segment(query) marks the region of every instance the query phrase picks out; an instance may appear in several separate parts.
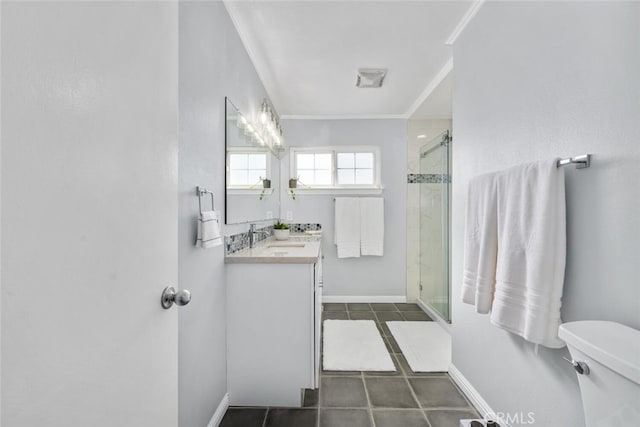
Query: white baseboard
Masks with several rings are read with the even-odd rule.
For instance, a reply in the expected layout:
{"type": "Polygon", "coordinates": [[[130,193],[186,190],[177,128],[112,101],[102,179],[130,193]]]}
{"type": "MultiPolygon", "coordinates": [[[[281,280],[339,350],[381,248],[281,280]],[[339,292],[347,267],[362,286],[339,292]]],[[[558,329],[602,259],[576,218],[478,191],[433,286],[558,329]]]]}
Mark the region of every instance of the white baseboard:
{"type": "MultiPolygon", "coordinates": [[[[472,404],[483,418],[486,414],[494,414],[494,412],[486,401],[482,397],[477,390],[473,386],[452,363],[449,368],[449,374],[453,380],[460,388],[471,402],[472,404]]],[[[500,425],[507,427],[503,422],[501,420],[500,425]]]]}
{"type": "Polygon", "coordinates": [[[218,427],[220,424],[226,412],[229,407],[229,396],[227,392],[224,396],[219,404],[210,421],[206,427],[218,427]]]}
{"type": "Polygon", "coordinates": [[[322,303],[406,303],[406,296],[338,296],[322,295],[322,303]]]}
{"type": "Polygon", "coordinates": [[[431,318],[435,321],[441,326],[449,333],[451,332],[450,330],[451,324],[442,319],[440,315],[427,305],[421,300],[417,298],[416,302],[419,307],[431,318]]]}

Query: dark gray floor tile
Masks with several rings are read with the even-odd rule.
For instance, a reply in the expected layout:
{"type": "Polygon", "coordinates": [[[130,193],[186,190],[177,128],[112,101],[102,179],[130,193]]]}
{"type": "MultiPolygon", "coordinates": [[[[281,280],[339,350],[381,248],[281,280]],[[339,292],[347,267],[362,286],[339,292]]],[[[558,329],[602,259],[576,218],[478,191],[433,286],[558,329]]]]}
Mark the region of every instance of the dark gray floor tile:
{"type": "Polygon", "coordinates": [[[229,408],[223,418],[220,427],[262,427],[267,412],[267,408],[229,408]]]}
{"type": "Polygon", "coordinates": [[[434,377],[447,378],[445,373],[436,373],[414,372],[410,367],[403,354],[399,353],[395,355],[399,364],[404,373],[408,377],[434,377]]]}
{"type": "Polygon", "coordinates": [[[374,311],[397,311],[397,310],[396,306],[392,303],[370,303],[371,306],[374,311]]]}
{"type": "Polygon", "coordinates": [[[330,371],[322,370],[321,372],[321,376],[356,376],[360,377],[361,373],[361,371],[330,371]]]}
{"type": "Polygon", "coordinates": [[[413,397],[410,389],[403,377],[399,378],[390,377],[386,378],[374,377],[364,378],[372,408],[418,408],[418,404],[413,397]]]}
{"type": "Polygon", "coordinates": [[[401,350],[393,336],[388,336],[383,338],[387,341],[391,348],[393,353],[401,353],[401,350]]]}
{"type": "Polygon", "coordinates": [[[414,311],[405,311],[407,312],[402,312],[402,315],[406,321],[430,321],[432,320],[428,315],[421,311],[420,312],[414,311]]]}
{"type": "Polygon", "coordinates": [[[401,312],[376,312],[376,318],[377,316],[379,322],[390,321],[403,321],[404,319],[400,313],[401,312]]]}
{"type": "Polygon", "coordinates": [[[318,409],[283,408],[271,408],[268,412],[265,427],[289,427],[293,426],[300,427],[317,427],[318,409]]]}
{"type": "Polygon", "coordinates": [[[372,320],[376,321],[377,319],[375,316],[374,312],[370,311],[352,311],[348,313],[351,320],[372,320]]]}
{"type": "Polygon", "coordinates": [[[347,312],[329,311],[323,311],[322,316],[324,321],[325,320],[333,319],[338,320],[348,320],[348,317],[347,312]]]}
{"type": "Polygon", "coordinates": [[[383,322],[378,322],[377,324],[378,328],[383,336],[392,336],[392,335],[387,325],[383,322]]]}
{"type": "Polygon", "coordinates": [[[371,311],[371,306],[367,303],[347,303],[348,311],[371,311]]]}
{"type": "Polygon", "coordinates": [[[303,403],[303,407],[318,407],[319,397],[319,389],[305,389],[303,403]]]}
{"type": "Polygon", "coordinates": [[[396,369],[396,371],[363,371],[363,375],[366,377],[379,376],[403,376],[404,374],[397,361],[393,356],[391,353],[390,355],[396,369]]]}
{"type": "Polygon", "coordinates": [[[422,312],[422,310],[417,304],[411,303],[395,303],[395,305],[399,311],[403,312],[408,311],[418,311],[422,312]]]}
{"type": "MultiPolygon", "coordinates": [[[[376,427],[430,427],[422,411],[420,410],[404,410],[400,411],[388,410],[373,410],[373,416],[376,427]]],[[[452,425],[449,427],[458,427],[458,425],[452,425]]]]}
{"type": "Polygon", "coordinates": [[[388,338],[383,336],[384,343],[386,347],[388,352],[390,353],[394,353],[393,348],[392,350],[391,346],[387,340],[387,339],[388,338]]]}
{"type": "Polygon", "coordinates": [[[459,426],[460,424],[459,420],[464,419],[481,419],[474,411],[466,410],[468,411],[444,410],[427,410],[425,412],[432,427],[444,427],[459,426]]]}
{"type": "Polygon", "coordinates": [[[324,311],[346,311],[346,304],[338,303],[324,303],[323,306],[324,311]]]}
{"type": "Polygon", "coordinates": [[[346,407],[350,408],[367,407],[367,400],[362,379],[351,377],[328,377],[326,376],[321,378],[320,399],[320,407],[346,407]]]}
{"type": "Polygon", "coordinates": [[[469,408],[468,403],[460,392],[448,378],[429,377],[431,378],[409,378],[409,381],[420,403],[424,408],[437,407],[464,408],[469,408]]]}
{"type": "Polygon", "coordinates": [[[371,427],[372,425],[368,410],[366,409],[320,409],[320,427],[371,427]]]}

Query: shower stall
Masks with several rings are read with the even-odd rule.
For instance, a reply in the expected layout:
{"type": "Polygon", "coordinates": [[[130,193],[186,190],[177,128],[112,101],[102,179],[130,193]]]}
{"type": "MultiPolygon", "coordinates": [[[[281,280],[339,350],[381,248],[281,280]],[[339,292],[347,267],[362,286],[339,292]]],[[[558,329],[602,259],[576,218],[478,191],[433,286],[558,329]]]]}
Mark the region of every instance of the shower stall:
{"type": "Polygon", "coordinates": [[[420,148],[419,203],[420,255],[420,292],[419,297],[422,302],[447,322],[451,322],[450,311],[450,196],[451,176],[450,172],[451,164],[450,151],[451,137],[449,131],[445,131],[420,148]]]}

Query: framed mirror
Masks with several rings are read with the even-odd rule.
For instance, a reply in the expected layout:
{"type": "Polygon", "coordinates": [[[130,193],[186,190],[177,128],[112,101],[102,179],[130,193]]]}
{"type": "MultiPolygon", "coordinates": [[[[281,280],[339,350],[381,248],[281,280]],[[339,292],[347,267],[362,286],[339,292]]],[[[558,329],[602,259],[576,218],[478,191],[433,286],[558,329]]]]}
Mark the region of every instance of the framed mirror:
{"type": "Polygon", "coordinates": [[[225,191],[225,224],[235,224],[279,218],[280,196],[280,162],[277,156],[266,146],[262,146],[252,138],[251,133],[247,131],[248,123],[247,119],[229,99],[225,98],[225,113],[226,117],[225,126],[226,168],[225,191]]]}

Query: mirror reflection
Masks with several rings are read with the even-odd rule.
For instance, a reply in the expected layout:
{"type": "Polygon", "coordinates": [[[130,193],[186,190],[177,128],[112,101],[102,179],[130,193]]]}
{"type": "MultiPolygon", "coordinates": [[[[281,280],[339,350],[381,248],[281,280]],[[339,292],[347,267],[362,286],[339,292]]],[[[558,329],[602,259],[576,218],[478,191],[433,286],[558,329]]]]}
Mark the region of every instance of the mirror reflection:
{"type": "Polygon", "coordinates": [[[256,143],[252,137],[251,126],[246,118],[230,100],[226,97],[226,124],[225,131],[226,153],[226,185],[225,224],[233,224],[279,218],[279,205],[280,163],[278,157],[267,147],[256,143]]]}

